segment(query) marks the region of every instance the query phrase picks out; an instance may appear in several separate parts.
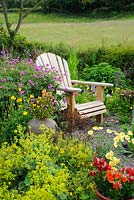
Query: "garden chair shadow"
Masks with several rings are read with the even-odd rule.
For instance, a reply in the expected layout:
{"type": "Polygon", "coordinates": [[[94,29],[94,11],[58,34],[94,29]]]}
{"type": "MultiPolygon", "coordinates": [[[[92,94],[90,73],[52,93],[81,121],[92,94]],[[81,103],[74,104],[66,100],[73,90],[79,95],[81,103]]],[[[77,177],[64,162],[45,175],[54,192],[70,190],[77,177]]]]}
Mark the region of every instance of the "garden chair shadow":
{"type": "Polygon", "coordinates": [[[39,55],[36,60],[37,65],[44,67],[48,64],[51,66],[55,66],[55,67],[59,72],[60,77],[61,75],[62,80],[61,85],[58,89],[67,93],[67,109],[66,107],[67,119],[70,121],[69,124],[70,129],[73,123],[73,120],[78,117],[81,118],[87,118],[95,116],[96,117],[96,121],[100,123],[103,123],[103,115],[106,111],[106,106],[104,105],[103,98],[103,91],[105,87],[110,87],[114,85],[110,83],[91,82],[75,80],[71,80],[70,75],[69,69],[67,61],[59,56],[52,53],[44,53],[40,55],[39,55]],[[94,86],[96,91],[96,99],[95,101],[87,102],[89,103],[76,104],[75,97],[75,93],[80,92],[82,92],[80,88],[73,87],[74,84],[78,84],[82,85],[85,84],[89,86],[94,86]]]}

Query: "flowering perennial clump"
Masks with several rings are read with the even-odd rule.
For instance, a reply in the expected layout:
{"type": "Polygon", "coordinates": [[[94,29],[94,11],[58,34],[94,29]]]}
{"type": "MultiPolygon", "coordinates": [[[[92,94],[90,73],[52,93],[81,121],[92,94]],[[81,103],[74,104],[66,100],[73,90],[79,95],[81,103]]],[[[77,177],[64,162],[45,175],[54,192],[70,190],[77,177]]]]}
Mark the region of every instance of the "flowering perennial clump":
{"type": "Polygon", "coordinates": [[[51,117],[54,112],[55,110],[56,112],[56,108],[57,102],[55,98],[52,94],[52,92],[48,92],[45,90],[43,90],[42,93],[42,95],[37,97],[38,98],[34,98],[34,96],[30,95],[31,99],[29,101],[29,108],[31,112],[36,118],[41,119],[47,118],[51,117]]]}
{"type": "Polygon", "coordinates": [[[89,171],[89,175],[93,177],[96,187],[99,191],[101,193],[105,196],[111,199],[118,200],[124,199],[128,199],[134,197],[133,188],[134,190],[134,168],[126,167],[121,168],[113,167],[111,166],[109,162],[107,162],[105,158],[101,158],[95,157],[93,162],[92,163],[92,169],[89,171]]]}

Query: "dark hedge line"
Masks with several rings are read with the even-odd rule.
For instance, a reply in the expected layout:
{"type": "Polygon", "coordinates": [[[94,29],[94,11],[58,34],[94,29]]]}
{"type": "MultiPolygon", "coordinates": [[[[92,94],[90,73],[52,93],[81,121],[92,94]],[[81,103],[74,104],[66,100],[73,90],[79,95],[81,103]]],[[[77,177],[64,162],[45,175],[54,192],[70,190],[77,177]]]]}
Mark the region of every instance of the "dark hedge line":
{"type": "MultiPolygon", "coordinates": [[[[93,13],[102,13],[117,12],[119,13],[123,11],[134,11],[134,4],[133,0],[80,0],[46,0],[42,0],[42,2],[40,5],[40,7],[41,11],[47,13],[45,12],[51,13],[49,12],[68,13],[88,13],[86,14],[93,13]]],[[[8,8],[19,8],[20,6],[20,1],[12,0],[8,0],[7,2],[8,8]]],[[[26,8],[30,8],[34,6],[38,1],[39,0],[26,0],[28,1],[24,1],[24,7],[26,8]]]]}

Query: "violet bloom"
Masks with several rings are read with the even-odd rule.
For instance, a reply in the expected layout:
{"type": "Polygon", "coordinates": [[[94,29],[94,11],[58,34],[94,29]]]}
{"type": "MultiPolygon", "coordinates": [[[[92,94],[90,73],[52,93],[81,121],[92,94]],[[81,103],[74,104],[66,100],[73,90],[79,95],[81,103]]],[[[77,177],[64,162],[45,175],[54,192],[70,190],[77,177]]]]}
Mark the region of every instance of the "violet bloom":
{"type": "Polygon", "coordinates": [[[51,82],[48,86],[48,90],[49,89],[53,91],[54,89],[53,83],[52,85],[51,82]]]}
{"type": "Polygon", "coordinates": [[[56,74],[59,74],[60,71],[59,70],[55,70],[56,74]]]}
{"type": "Polygon", "coordinates": [[[51,69],[55,69],[55,66],[51,66],[51,69]]]}
{"type": "Polygon", "coordinates": [[[39,77],[40,78],[44,78],[44,74],[40,74],[39,77]]]}
{"type": "Polygon", "coordinates": [[[51,70],[50,69],[46,69],[45,71],[46,73],[50,73],[51,70]]]}
{"type": "Polygon", "coordinates": [[[4,86],[0,86],[0,89],[4,88],[2,87],[4,86]]]}
{"type": "Polygon", "coordinates": [[[7,55],[5,49],[3,48],[1,52],[1,55],[5,58],[7,55]]]}
{"type": "Polygon", "coordinates": [[[36,65],[35,66],[34,70],[37,71],[42,71],[42,68],[40,66],[36,65]]]}
{"type": "Polygon", "coordinates": [[[26,92],[22,90],[23,91],[20,91],[21,96],[22,95],[26,92]]]}
{"type": "Polygon", "coordinates": [[[24,70],[20,72],[20,75],[25,75],[26,73],[24,70]]]}
{"type": "Polygon", "coordinates": [[[0,81],[2,82],[6,82],[7,80],[8,79],[4,78],[0,81]]]}
{"type": "Polygon", "coordinates": [[[62,83],[62,77],[60,75],[57,80],[61,83],[62,83]]]}
{"type": "Polygon", "coordinates": [[[28,62],[29,64],[33,64],[33,60],[31,59],[29,59],[28,62]]]}
{"type": "Polygon", "coordinates": [[[20,61],[19,58],[16,58],[15,61],[17,63],[21,62],[20,61]]]}
{"type": "Polygon", "coordinates": [[[11,60],[10,63],[11,66],[15,64],[15,61],[13,60],[11,60]]]}
{"type": "Polygon", "coordinates": [[[28,80],[28,83],[32,85],[33,86],[34,86],[34,82],[32,80],[28,80]]]}
{"type": "Polygon", "coordinates": [[[21,88],[22,86],[22,84],[20,83],[18,83],[18,87],[21,88]]]}

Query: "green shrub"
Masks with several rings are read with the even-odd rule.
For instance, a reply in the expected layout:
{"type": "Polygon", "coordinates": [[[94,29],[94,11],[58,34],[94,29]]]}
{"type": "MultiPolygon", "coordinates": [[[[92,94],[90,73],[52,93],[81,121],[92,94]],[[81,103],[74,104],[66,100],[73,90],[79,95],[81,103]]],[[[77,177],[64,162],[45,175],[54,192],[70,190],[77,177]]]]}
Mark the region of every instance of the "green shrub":
{"type": "Polygon", "coordinates": [[[120,68],[117,68],[112,66],[105,62],[103,63],[101,63],[97,65],[94,65],[91,67],[87,65],[86,66],[83,70],[81,77],[85,80],[88,81],[105,82],[109,83],[113,83],[115,85],[124,85],[125,77],[123,73],[120,68]]]}
{"type": "Polygon", "coordinates": [[[101,47],[103,48],[93,49],[88,49],[87,51],[83,52],[78,52],[78,58],[80,58],[80,60],[78,68],[80,74],[80,76],[82,71],[85,67],[85,63],[86,64],[90,66],[96,65],[100,63],[106,62],[110,64],[108,65],[116,66],[116,67],[121,69],[125,74],[125,78],[126,77],[131,80],[133,80],[134,78],[134,67],[133,69],[134,61],[134,48],[132,47],[131,47],[120,45],[121,46],[117,46],[108,48],[101,47]]]}
{"type": "Polygon", "coordinates": [[[59,139],[57,143],[53,143],[53,137],[54,131],[45,128],[46,131],[42,134],[38,136],[32,134],[25,136],[21,126],[18,126],[16,130],[15,129],[15,134],[20,133],[20,139],[16,138],[15,142],[11,145],[4,143],[0,149],[0,173],[1,177],[0,182],[0,198],[4,200],[11,199],[29,199],[33,200],[40,199],[55,199],[59,200],[70,199],[92,199],[92,195],[94,195],[93,188],[93,184],[92,180],[88,176],[88,171],[90,167],[92,157],[92,153],[89,144],[87,145],[84,144],[75,139],[62,139],[59,135],[59,139]]]}

